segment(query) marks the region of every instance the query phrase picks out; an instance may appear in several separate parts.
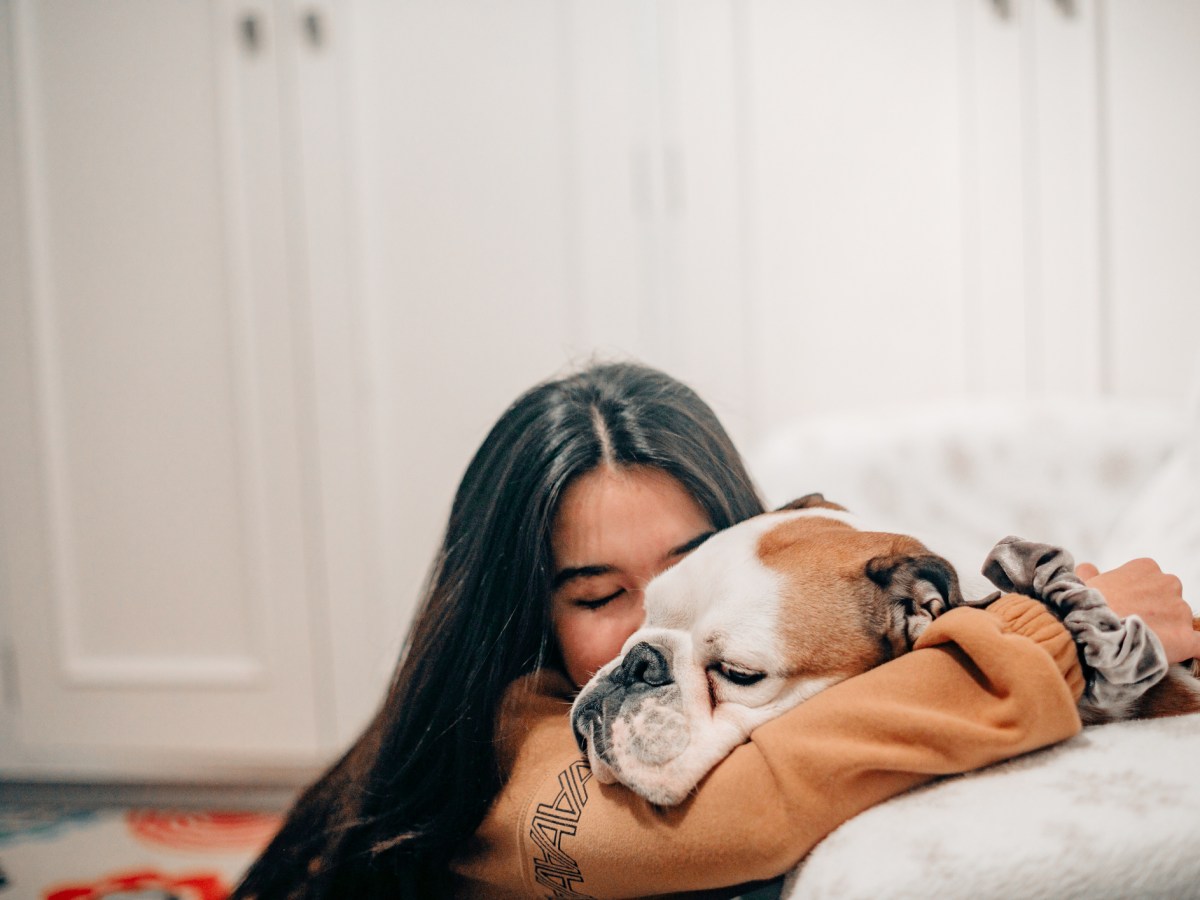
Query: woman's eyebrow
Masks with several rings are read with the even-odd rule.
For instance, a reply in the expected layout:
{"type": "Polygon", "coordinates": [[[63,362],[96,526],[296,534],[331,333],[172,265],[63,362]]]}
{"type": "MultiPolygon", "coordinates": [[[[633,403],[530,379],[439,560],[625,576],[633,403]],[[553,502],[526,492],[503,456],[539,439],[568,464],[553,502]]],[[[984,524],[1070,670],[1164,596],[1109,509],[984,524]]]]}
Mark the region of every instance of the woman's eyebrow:
{"type": "Polygon", "coordinates": [[[608,574],[616,570],[610,565],[588,565],[577,567],[565,568],[555,575],[552,582],[552,591],[568,582],[577,578],[593,577],[608,574]]]}
{"type": "MultiPolygon", "coordinates": [[[[552,581],[552,590],[556,590],[564,584],[574,579],[593,577],[609,574],[615,571],[615,567],[608,565],[586,565],[577,567],[568,567],[556,573],[552,581]]],[[[707,531],[668,551],[666,555],[668,559],[684,555],[699,546],[715,533],[715,531],[707,531]]]]}
{"type": "Polygon", "coordinates": [[[717,532],[714,531],[707,531],[698,535],[681,545],[669,551],[667,555],[670,558],[680,556],[689,552],[702,544],[717,532]]]}

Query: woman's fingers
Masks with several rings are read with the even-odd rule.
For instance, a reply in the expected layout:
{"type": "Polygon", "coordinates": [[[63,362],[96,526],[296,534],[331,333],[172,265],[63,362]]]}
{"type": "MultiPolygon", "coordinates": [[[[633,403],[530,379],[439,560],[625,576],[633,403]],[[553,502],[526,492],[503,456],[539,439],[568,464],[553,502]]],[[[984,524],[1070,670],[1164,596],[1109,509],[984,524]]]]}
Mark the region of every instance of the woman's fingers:
{"type": "Polygon", "coordinates": [[[1099,574],[1099,570],[1093,563],[1080,563],[1075,570],[1075,574],[1082,580],[1086,581],[1093,578],[1099,574]]]}

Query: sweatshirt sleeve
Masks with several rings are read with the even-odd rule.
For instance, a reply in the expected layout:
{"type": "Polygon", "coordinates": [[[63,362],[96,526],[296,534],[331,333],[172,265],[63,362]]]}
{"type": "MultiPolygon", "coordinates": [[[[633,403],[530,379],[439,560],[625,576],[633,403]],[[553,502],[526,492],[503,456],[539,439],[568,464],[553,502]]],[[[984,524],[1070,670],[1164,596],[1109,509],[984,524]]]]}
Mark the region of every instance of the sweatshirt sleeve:
{"type": "Polygon", "coordinates": [[[832,687],[760,728],[706,777],[690,800],[670,809],[656,808],[622,786],[596,783],[574,742],[565,698],[529,700],[513,721],[522,738],[510,757],[511,775],[478,832],[453,865],[463,894],[470,896],[625,897],[700,890],[774,877],[790,869],[836,826],[871,806],[939,776],[965,772],[1058,742],[1077,733],[1081,726],[1075,704],[1084,686],[1073,642],[1061,624],[1037,602],[1011,594],[985,610],[959,608],[934,621],[909,654],[832,687]]]}

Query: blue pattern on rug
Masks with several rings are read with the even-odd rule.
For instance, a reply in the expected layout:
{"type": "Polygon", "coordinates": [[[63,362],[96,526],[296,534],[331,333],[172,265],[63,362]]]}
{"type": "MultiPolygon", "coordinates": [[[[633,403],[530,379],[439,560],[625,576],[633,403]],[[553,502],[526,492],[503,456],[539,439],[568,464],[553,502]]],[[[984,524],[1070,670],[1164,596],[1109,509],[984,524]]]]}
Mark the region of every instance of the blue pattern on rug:
{"type": "Polygon", "coordinates": [[[25,840],[51,839],[76,826],[94,821],[100,813],[97,809],[54,805],[30,805],[10,806],[0,805],[0,846],[12,845],[25,840]]]}

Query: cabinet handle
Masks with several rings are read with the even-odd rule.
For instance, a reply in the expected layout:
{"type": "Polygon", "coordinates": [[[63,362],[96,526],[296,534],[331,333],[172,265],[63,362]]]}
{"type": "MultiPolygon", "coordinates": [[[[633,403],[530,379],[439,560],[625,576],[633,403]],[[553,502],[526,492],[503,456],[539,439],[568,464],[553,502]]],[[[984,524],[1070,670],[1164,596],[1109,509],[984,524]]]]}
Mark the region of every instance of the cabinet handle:
{"type": "Polygon", "coordinates": [[[1054,0],[1055,4],[1063,15],[1068,18],[1073,18],[1077,13],[1077,4],[1076,0],[1054,0]]]}
{"type": "Polygon", "coordinates": [[[996,15],[1003,20],[1008,20],[1012,18],[1013,12],[1012,0],[991,0],[991,4],[996,15]]]}
{"type": "Polygon", "coordinates": [[[314,49],[318,49],[323,45],[325,37],[325,31],[323,22],[318,12],[314,10],[311,10],[303,16],[303,29],[309,43],[314,49]]]}
{"type": "Polygon", "coordinates": [[[258,17],[258,13],[247,12],[238,24],[238,30],[241,35],[241,44],[251,56],[258,54],[259,50],[263,48],[263,24],[258,17]]]}
{"type": "Polygon", "coordinates": [[[239,30],[244,47],[249,54],[254,55],[261,49],[262,40],[262,30],[258,16],[252,12],[243,16],[239,24],[239,30]]]}

